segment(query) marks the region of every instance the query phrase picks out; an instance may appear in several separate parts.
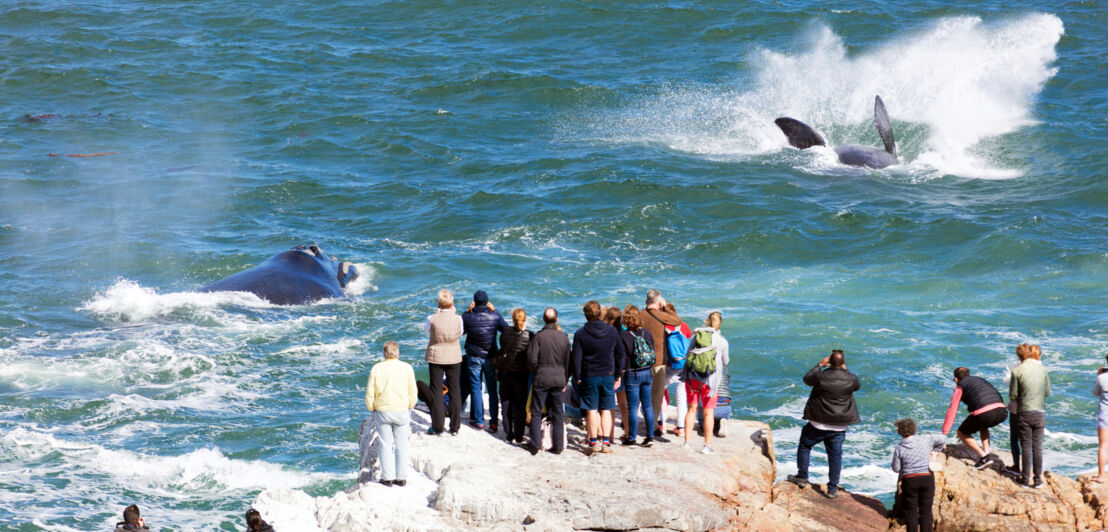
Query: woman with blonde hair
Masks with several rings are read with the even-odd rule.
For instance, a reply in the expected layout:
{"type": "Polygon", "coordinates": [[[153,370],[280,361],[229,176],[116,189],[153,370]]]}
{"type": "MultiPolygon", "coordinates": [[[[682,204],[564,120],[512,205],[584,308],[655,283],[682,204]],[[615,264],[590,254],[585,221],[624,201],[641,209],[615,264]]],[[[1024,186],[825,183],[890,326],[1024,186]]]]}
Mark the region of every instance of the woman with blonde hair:
{"type": "Polygon", "coordinates": [[[462,318],[457,313],[454,306],[454,296],[450,290],[441,289],[437,297],[438,311],[427,318],[423,329],[429,333],[429,341],[425,356],[428,363],[432,402],[430,406],[432,423],[429,433],[433,435],[441,434],[444,430],[446,410],[443,394],[444,375],[449,396],[450,434],[456,434],[460,428],[462,399],[460,381],[462,359],[461,346],[459,340],[463,330],[462,318]]]}
{"type": "Polygon", "coordinates": [[[501,347],[498,355],[493,362],[499,372],[500,377],[501,397],[507,404],[504,417],[507,442],[523,443],[523,435],[526,424],[526,403],[530,371],[527,365],[527,351],[531,342],[532,332],[526,329],[526,313],[521,307],[511,311],[513,326],[503,329],[500,338],[501,347]]]}
{"type": "Polygon", "coordinates": [[[417,387],[412,366],[399,360],[399,347],[397,342],[389,341],[384,344],[384,360],[374,365],[371,370],[367,385],[366,400],[367,410],[373,413],[380,441],[378,450],[381,473],[380,483],[388,486],[405,486],[408,469],[408,441],[411,430],[411,410],[417,402],[417,387]]]}
{"type": "Polygon", "coordinates": [[[1013,369],[1009,397],[1017,403],[1017,424],[1022,452],[1021,463],[1022,468],[1021,485],[1030,488],[1039,488],[1043,487],[1042,476],[1042,439],[1045,428],[1045,400],[1050,394],[1050,385],[1047,371],[1041,362],[1041,348],[1037,345],[1023,343],[1016,347],[1016,353],[1023,360],[1019,366],[1013,369]],[[1032,470],[1035,474],[1032,482],[1032,470]]]}

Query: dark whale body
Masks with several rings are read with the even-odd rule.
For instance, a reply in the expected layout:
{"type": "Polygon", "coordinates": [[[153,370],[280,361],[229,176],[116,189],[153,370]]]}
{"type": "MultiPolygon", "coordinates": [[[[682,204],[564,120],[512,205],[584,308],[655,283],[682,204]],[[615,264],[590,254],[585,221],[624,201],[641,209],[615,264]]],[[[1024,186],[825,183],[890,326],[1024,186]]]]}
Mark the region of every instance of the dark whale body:
{"type": "MultiPolygon", "coordinates": [[[[875,96],[874,123],[883,142],[884,149],[868,146],[853,144],[833,147],[840,162],[849,165],[879,169],[899,163],[896,153],[895,140],[886,109],[880,96],[875,96]]],[[[804,149],[814,146],[826,146],[825,140],[808,125],[789,117],[776,118],[775,123],[787,137],[790,145],[799,149],[804,149]]]]}
{"type": "Polygon", "coordinates": [[[203,287],[201,292],[230,291],[250,292],[271,303],[281,305],[299,305],[314,302],[324,298],[344,297],[344,287],[358,277],[357,269],[350,263],[338,261],[325,255],[317,246],[296,246],[290,250],[278,253],[255,267],[227,277],[203,287]]]}

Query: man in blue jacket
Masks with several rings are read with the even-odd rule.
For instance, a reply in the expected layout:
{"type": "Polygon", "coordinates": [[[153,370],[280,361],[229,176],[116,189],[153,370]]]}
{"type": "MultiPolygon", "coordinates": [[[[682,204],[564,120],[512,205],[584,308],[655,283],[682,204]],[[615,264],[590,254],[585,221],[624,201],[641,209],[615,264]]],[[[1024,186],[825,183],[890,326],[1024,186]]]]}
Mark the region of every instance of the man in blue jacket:
{"type": "Polygon", "coordinates": [[[462,315],[463,325],[463,333],[466,337],[464,348],[463,366],[471,395],[471,418],[470,425],[479,430],[485,430],[483,400],[481,382],[484,377],[489,396],[490,418],[489,430],[495,433],[498,429],[499,398],[493,364],[488,362],[489,357],[495,357],[498,348],[497,339],[497,332],[510,326],[507,323],[489,302],[485,291],[479,290],[473,295],[473,305],[462,315]]]}
{"type": "Polygon", "coordinates": [[[585,453],[589,456],[598,452],[612,453],[609,436],[612,428],[612,411],[615,407],[614,390],[619,387],[621,375],[626,364],[624,351],[617,329],[601,320],[601,306],[595,301],[588,301],[583,310],[587,323],[574,334],[571,354],[574,384],[580,395],[581,408],[586,411],[586,428],[589,446],[585,453]]]}

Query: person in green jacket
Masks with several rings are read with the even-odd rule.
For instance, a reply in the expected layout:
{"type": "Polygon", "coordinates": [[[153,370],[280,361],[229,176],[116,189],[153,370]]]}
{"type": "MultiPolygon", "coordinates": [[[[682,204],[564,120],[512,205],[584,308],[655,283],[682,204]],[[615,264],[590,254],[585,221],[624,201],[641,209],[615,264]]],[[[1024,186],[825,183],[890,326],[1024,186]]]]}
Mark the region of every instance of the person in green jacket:
{"type": "Polygon", "coordinates": [[[1021,460],[1022,470],[1021,485],[1030,488],[1039,488],[1043,487],[1042,476],[1042,439],[1045,428],[1045,400],[1050,392],[1049,377],[1041,362],[1041,348],[1037,345],[1023,343],[1016,347],[1016,353],[1023,362],[1012,370],[1009,398],[1016,402],[1016,422],[1022,454],[1021,460]],[[1034,473],[1034,483],[1031,476],[1032,468],[1034,473]]]}

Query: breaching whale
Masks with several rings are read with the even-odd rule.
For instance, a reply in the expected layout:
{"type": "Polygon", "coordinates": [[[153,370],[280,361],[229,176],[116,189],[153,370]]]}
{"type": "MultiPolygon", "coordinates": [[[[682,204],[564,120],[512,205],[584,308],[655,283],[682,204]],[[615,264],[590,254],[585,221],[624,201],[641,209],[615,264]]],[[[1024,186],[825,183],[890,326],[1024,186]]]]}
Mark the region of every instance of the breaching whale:
{"type": "Polygon", "coordinates": [[[281,305],[297,305],[309,303],[328,297],[343,297],[345,287],[359,276],[354,264],[339,261],[326,255],[315,245],[308,246],[298,245],[289,250],[278,253],[255,267],[232,275],[203,287],[201,292],[228,291],[250,292],[271,303],[281,305]]]}
{"type": "MultiPolygon", "coordinates": [[[[854,144],[833,147],[842,164],[880,169],[898,163],[894,136],[886,109],[880,95],[875,97],[874,114],[874,123],[883,142],[885,149],[854,144]]],[[[780,128],[787,138],[790,145],[799,149],[804,149],[814,146],[826,146],[824,139],[808,125],[790,117],[780,117],[775,120],[775,124],[780,128]]]]}

